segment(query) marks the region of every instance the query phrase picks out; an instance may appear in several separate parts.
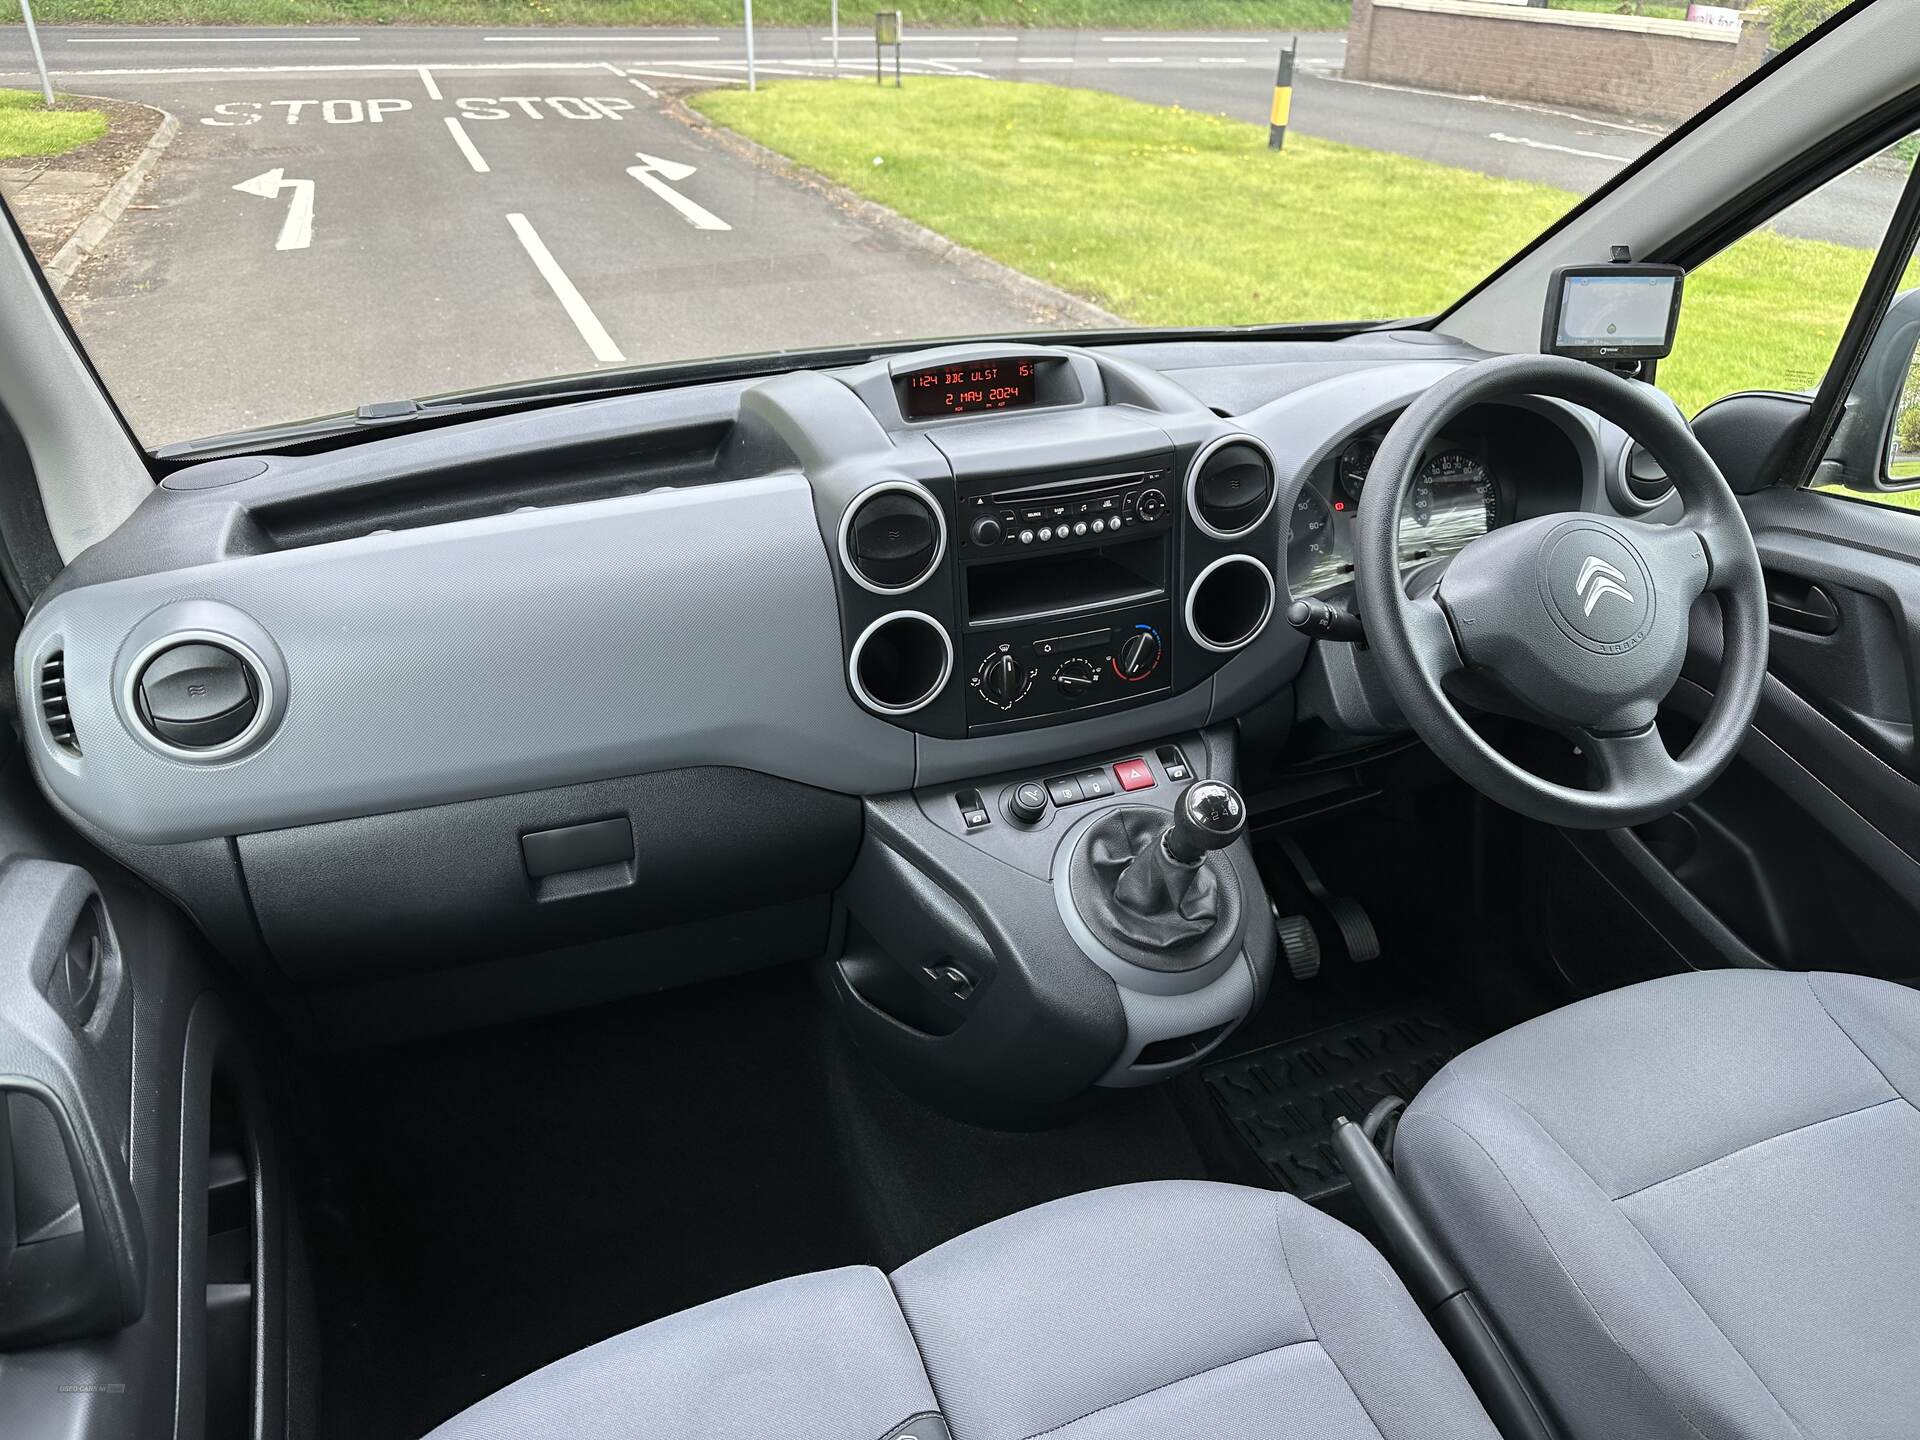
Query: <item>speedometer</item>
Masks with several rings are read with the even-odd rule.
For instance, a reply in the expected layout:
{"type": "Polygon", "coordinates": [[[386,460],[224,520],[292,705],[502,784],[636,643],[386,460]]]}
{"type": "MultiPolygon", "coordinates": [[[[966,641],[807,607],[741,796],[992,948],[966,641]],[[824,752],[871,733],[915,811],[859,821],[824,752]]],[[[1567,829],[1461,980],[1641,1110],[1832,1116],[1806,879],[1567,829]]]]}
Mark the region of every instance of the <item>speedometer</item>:
{"type": "Polygon", "coordinates": [[[1403,563],[1417,562],[1451,555],[1499,524],[1499,492],[1483,464],[1465,451],[1451,451],[1431,458],[1420,470],[1402,508],[1399,525],[1399,540],[1403,563]]]}
{"type": "Polygon", "coordinates": [[[1302,487],[1289,518],[1287,537],[1288,592],[1296,597],[1314,596],[1339,583],[1352,568],[1342,561],[1338,534],[1333,521],[1333,510],[1324,496],[1311,483],[1302,487]]]}

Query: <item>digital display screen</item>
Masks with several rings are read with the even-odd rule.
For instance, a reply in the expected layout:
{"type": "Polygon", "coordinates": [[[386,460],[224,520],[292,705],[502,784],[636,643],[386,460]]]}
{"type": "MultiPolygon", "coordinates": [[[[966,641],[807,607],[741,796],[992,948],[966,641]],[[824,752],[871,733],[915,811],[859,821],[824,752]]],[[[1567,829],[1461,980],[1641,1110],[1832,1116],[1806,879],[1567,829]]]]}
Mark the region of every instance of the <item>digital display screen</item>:
{"type": "Polygon", "coordinates": [[[1029,359],[969,362],[915,371],[902,376],[906,413],[909,419],[923,419],[985,411],[1031,407],[1037,399],[1036,376],[1039,362],[1029,359]]]}
{"type": "Polygon", "coordinates": [[[1565,275],[1554,339],[1556,348],[1570,350],[1609,350],[1614,348],[1665,353],[1671,346],[1670,326],[1674,313],[1674,295],[1680,278],[1675,274],[1632,273],[1615,275],[1589,273],[1565,275]]]}

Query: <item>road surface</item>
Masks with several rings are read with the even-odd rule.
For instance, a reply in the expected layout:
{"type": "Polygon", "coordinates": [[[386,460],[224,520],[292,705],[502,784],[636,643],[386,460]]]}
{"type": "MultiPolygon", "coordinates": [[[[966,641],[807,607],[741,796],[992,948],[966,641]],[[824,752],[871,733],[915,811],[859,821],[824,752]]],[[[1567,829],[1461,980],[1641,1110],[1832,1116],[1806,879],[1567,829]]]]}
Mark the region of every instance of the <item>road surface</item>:
{"type": "MultiPolygon", "coordinates": [[[[961,266],[719,146],[672,118],[664,96],[747,80],[740,30],[502,31],[447,29],[43,29],[49,64],[61,89],[142,101],[177,114],[183,128],[143,193],[66,295],[79,331],[143,440],[153,445],[446,390],[593,368],[757,350],[1051,327],[1072,323],[1029,291],[961,266]]],[[[1610,119],[1349,82],[1340,77],[1344,36],[1300,36],[1293,122],[1300,132],[1587,194],[1659,138],[1657,132],[1610,119]]],[[[905,54],[909,74],[974,74],[1093,87],[1151,101],[1263,121],[1281,36],[1125,34],[1091,31],[912,33],[905,54]]],[[[1860,171],[1785,228],[1857,245],[1876,244],[1899,179],[1860,171]]],[[[760,78],[830,75],[834,51],[825,31],[759,31],[760,78]]],[[[31,61],[19,26],[0,31],[0,84],[22,84],[31,61]]],[[[871,76],[875,47],[849,30],[840,47],[844,74],[871,76]]]]}

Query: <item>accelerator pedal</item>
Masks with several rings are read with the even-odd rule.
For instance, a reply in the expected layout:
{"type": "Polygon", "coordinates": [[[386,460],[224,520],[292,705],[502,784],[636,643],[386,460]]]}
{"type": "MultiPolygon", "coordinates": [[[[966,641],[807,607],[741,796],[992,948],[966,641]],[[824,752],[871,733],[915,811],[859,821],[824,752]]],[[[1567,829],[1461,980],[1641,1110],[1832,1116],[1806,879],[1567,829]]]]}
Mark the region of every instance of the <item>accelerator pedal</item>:
{"type": "Polygon", "coordinates": [[[1376,960],[1381,955],[1381,945],[1371,918],[1359,902],[1348,897],[1337,897],[1330,894],[1302,848],[1289,837],[1281,835],[1278,842],[1301,883],[1311,896],[1325,908],[1339,931],[1341,940],[1351,960],[1357,964],[1376,960]]]}

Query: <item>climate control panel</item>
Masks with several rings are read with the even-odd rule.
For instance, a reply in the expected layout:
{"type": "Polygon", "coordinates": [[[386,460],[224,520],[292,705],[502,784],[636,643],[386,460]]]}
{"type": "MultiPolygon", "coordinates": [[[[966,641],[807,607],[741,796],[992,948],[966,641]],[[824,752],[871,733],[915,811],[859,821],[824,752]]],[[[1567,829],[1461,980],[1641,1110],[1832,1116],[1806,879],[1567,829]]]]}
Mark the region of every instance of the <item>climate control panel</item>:
{"type": "Polygon", "coordinates": [[[1098,712],[1169,692],[1173,682],[1167,637],[1173,620],[1170,602],[1164,598],[1105,612],[1089,620],[1055,617],[967,636],[964,663],[968,679],[967,718],[969,733],[992,733],[1058,717],[1067,712],[1098,712]]]}

